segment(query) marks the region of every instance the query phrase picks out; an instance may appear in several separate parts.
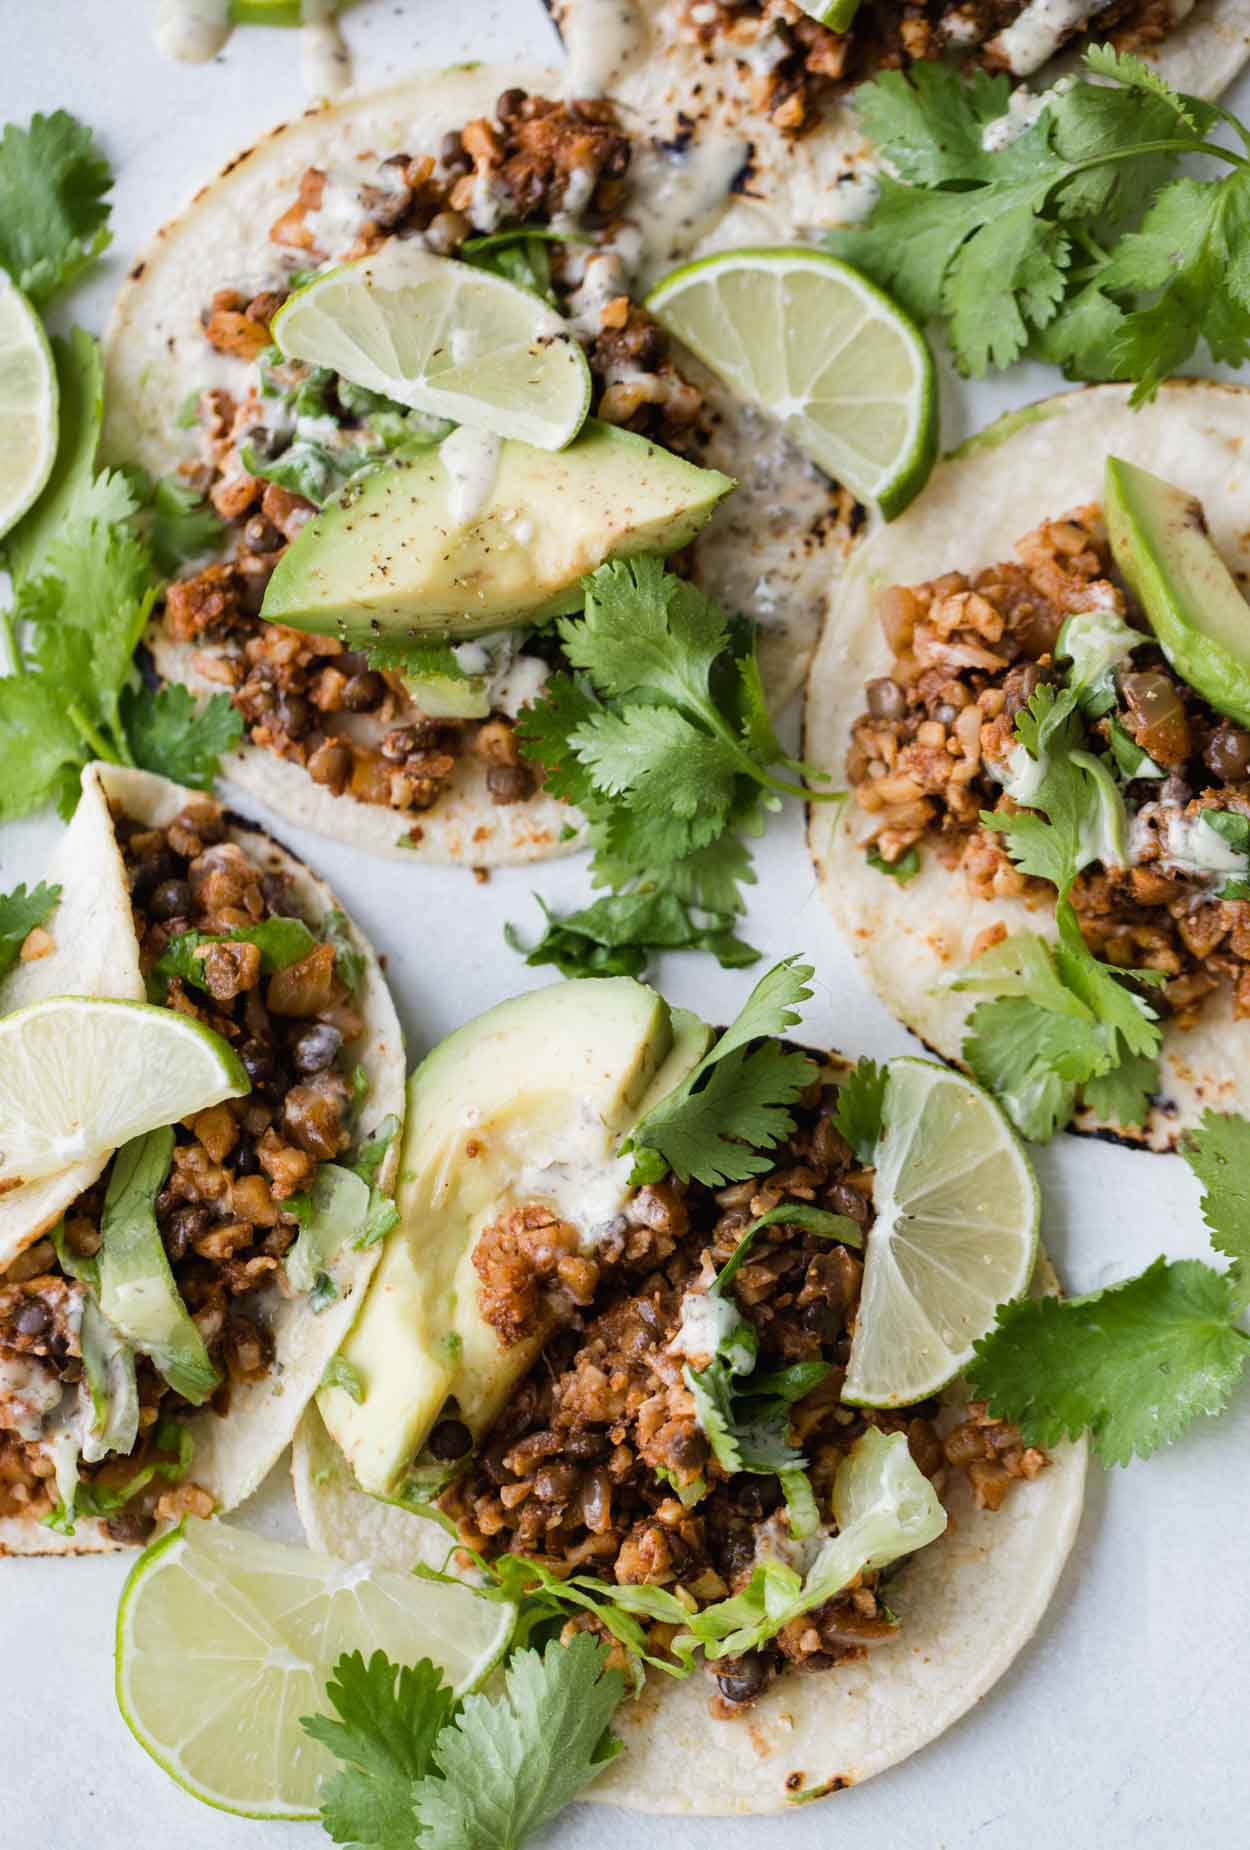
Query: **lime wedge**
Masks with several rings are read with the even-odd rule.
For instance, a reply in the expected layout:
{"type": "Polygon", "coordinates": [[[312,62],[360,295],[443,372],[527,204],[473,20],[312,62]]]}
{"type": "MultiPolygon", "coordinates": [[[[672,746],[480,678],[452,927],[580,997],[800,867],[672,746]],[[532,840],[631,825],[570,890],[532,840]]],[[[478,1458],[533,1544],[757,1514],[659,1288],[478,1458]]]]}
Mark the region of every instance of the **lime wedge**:
{"type": "Polygon", "coordinates": [[[911,1405],[939,1391],[966,1367],[975,1342],[993,1326],[997,1305],[1019,1296],[1029,1284],[1036,1253],[1039,1206],[1037,1184],[1024,1150],[997,1103],[964,1076],[919,1059],[903,1058],[889,1062],[881,1136],[876,1151],[875,1220],[868,1238],[866,1267],[844,1392],[849,1403],[883,1407],[911,1405]]]}
{"type": "Polygon", "coordinates": [[[116,1692],[122,1715],[141,1746],[185,1789],[208,1804],[251,1817],[304,1819],[317,1815],[319,1779],[337,1769],[333,1756],[303,1732],[300,1716],[330,1712],[324,1688],[341,1653],[383,1651],[398,1665],[430,1657],[459,1694],[476,1687],[502,1657],[512,1633],[516,1609],[463,1588],[429,1583],[390,1569],[346,1563],[218,1522],[190,1519],[139,1557],[122,1593],[116,1636],[116,1692]]]}
{"type": "Polygon", "coordinates": [[[5,436],[0,448],[0,537],[11,529],[37,498],[51,474],[57,443],[57,381],[51,350],[38,315],[26,297],[0,271],[0,428],[5,436]]]}
{"type": "Polygon", "coordinates": [[[330,368],[345,378],[417,410],[549,450],[563,449],[579,432],[589,409],[592,382],[584,353],[560,316],[533,293],[489,272],[428,253],[413,244],[392,240],[376,255],[326,271],[290,298],[273,321],[272,335],[287,357],[330,368]]]}
{"type": "Polygon", "coordinates": [[[921,333],[889,299],[851,267],[810,247],[728,250],[672,271],[648,296],[646,305],[660,322],[742,398],[769,412],[806,456],[863,500],[876,501],[887,521],[897,515],[924,485],[935,458],[937,441],[936,390],[933,362],[921,333]]]}
{"type": "Polygon", "coordinates": [[[135,1002],[59,996],[17,1010],[0,1021],[0,1183],[31,1180],[53,1174],[118,1147],[133,1138],[250,1090],[246,1071],[225,1041],[201,1024],[172,1010],[135,1002]]]}

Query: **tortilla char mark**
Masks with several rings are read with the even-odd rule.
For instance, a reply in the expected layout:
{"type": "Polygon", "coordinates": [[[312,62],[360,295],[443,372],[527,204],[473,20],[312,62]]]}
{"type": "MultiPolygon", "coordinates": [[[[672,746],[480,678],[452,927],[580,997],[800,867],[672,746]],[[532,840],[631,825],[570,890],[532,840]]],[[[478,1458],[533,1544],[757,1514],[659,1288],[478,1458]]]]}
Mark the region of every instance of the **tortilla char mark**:
{"type": "Polygon", "coordinates": [[[884,70],[906,69],[914,63],[951,57],[993,72],[1030,76],[1064,46],[1088,40],[1094,24],[1096,43],[1110,39],[1120,51],[1141,51],[1163,43],[1187,12],[1170,0],[1115,0],[1096,9],[1091,5],[1044,11],[1035,0],[971,0],[915,4],[910,0],[866,0],[845,33],[821,25],[791,0],[665,0],[659,9],[678,41],[699,49],[710,62],[731,61],[737,65],[753,111],[766,114],[777,128],[791,135],[817,125],[822,106],[884,70]]]}
{"type": "MultiPolygon", "coordinates": [[[[703,1607],[743,1589],[759,1561],[771,1555],[802,1565],[776,1476],[723,1471],[700,1424],[683,1369],[711,1361],[699,1313],[708,1287],[754,1218],[784,1203],[816,1205],[846,1216],[871,1240],[873,1175],[858,1162],[832,1120],[833,1088],[817,1082],[802,1099],[797,1129],[767,1174],[715,1191],[671,1179],[636,1190],[590,1254],[551,1206],[536,1202],[514,1208],[480,1234],[473,1252],[479,1308],[505,1346],[539,1336],[543,1351],[466,1467],[439,1500],[468,1545],[490,1558],[509,1551],[537,1559],[557,1574],[580,1570],[619,1584],[664,1586],[703,1607]]],[[[755,1334],[760,1367],[769,1371],[815,1363],[814,1384],[791,1408],[789,1435],[805,1456],[818,1507],[827,1510],[838,1465],[868,1425],[906,1433],[912,1456],[940,1493],[962,1473],[979,1508],[998,1509],[1014,1482],[1035,1477],[1049,1461],[976,1403],[955,1419],[933,1401],[892,1413],[853,1409],[839,1400],[863,1274],[856,1248],[781,1221],[762,1230],[733,1283],[733,1305],[755,1334]]],[[[724,1719],[748,1710],[784,1670],[832,1670],[890,1642],[897,1634],[871,1571],[828,1603],[794,1621],[758,1652],[710,1664],[712,1713],[724,1719]]],[[[451,1406],[430,1433],[429,1452],[447,1466],[468,1458],[473,1437],[451,1406]]],[[[648,1648],[666,1651],[671,1629],[655,1623],[648,1648]]],[[[574,1629],[598,1627],[592,1614],[570,1622],[574,1629]]]]}

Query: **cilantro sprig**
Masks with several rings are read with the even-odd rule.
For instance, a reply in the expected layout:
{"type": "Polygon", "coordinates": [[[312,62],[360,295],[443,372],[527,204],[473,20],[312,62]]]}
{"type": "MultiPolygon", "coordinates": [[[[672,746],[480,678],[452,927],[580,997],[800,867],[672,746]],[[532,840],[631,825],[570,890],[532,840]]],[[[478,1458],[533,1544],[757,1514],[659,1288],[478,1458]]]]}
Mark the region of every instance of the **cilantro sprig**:
{"type": "MultiPolygon", "coordinates": [[[[741,887],[755,878],[743,836],[761,833],[768,812],[785,796],[821,801],[834,793],[812,789],[813,771],[787,756],[771,724],[750,631],[727,618],[699,589],[668,571],[655,556],[607,562],[587,578],[584,614],[560,621],[557,632],[572,673],[553,674],[541,699],[524,714],[518,731],[527,756],[545,768],[548,790],[578,806],[589,823],[593,882],[619,896],[667,899],[668,905],[594,917],[589,931],[621,961],[628,947],[643,957],[654,948],[710,948],[742,963],[746,950],[728,929],[743,907],[741,887]]],[[[567,958],[567,941],[547,945],[567,958]]]]}
{"type": "Polygon", "coordinates": [[[679,1086],[650,1110],[621,1148],[636,1155],[631,1183],[656,1182],[671,1171],[683,1182],[695,1179],[712,1188],[765,1172],[773,1164],[768,1152],[795,1128],[789,1107],[816,1078],[819,1070],[811,1058],[778,1045],[779,1038],[800,1019],[801,1006],[811,997],[812,968],[792,956],[776,964],[754,988],[739,1015],[679,1086]]]}
{"type": "Polygon", "coordinates": [[[1180,1151],[1204,1188],[1201,1210],[1215,1247],[1232,1261],[1224,1272],[1197,1260],[1158,1259],[1141,1274],[1096,1293],[1073,1299],[1025,1299],[1000,1307],[994,1329],[977,1344],[970,1375],[975,1392],[988,1401],[991,1413],[1017,1424],[1027,1442],[1046,1447],[1088,1431],[1096,1451],[1107,1464],[1125,1464],[1177,1439],[1198,1415],[1216,1415],[1226,1407],[1246,1364],[1250,1337],[1239,1322],[1250,1303],[1250,1121],[1209,1110],[1183,1140],[1180,1151]]]}
{"type": "Polygon", "coordinates": [[[1050,89],[1035,121],[1005,145],[985,147],[985,130],[1006,113],[1013,79],[922,63],[859,87],[855,104],[861,123],[899,178],[884,175],[875,209],[865,225],[831,233],[830,246],[877,281],[921,322],[942,318],[960,369],[976,377],[1031,353],[1085,380],[1133,380],[1135,404],[1152,399],[1160,383],[1205,342],[1213,358],[1237,365],[1250,355],[1250,266],[1246,258],[1246,226],[1250,219],[1250,133],[1227,109],[1171,90],[1144,62],[1102,45],[1084,54],[1089,77],[1050,89]],[[1176,177],[1179,163],[1191,157],[1222,163],[1226,171],[1213,178],[1176,177]],[[1221,127],[1231,128],[1239,145],[1229,149],[1211,139],[1221,127]]]}
{"type": "Polygon", "coordinates": [[[715,956],[723,968],[745,968],[758,961],[761,954],[731,931],[731,914],[705,912],[696,920],[690,907],[670,891],[610,895],[565,916],[555,914],[537,894],[547,925],[539,941],[527,947],[514,925],[505,925],[505,938],[510,947],[523,955],[528,966],[554,965],[565,977],[643,975],[657,950],[704,950],[715,956]]]}
{"type": "Polygon", "coordinates": [[[73,811],[82,767],[93,758],[142,766],[200,787],[211,785],[220,755],[241,737],[242,721],[225,693],[197,705],[181,688],[153,694],[141,681],[133,659],[162,583],[152,541],[168,550],[207,543],[208,527],[177,497],[157,505],[155,490],[118,471],[94,470],[102,417],[102,376],[98,350],[92,338],[77,330],[68,340],[53,343],[60,393],[58,454],[54,473],[38,502],[5,540],[2,555],[14,581],[14,606],[0,617],[11,670],[0,679],[0,820],[12,819],[53,800],[64,815],[73,811]]]}
{"type": "MultiPolygon", "coordinates": [[[[1003,836],[1009,855],[1022,872],[1055,885],[1058,942],[1052,949],[1032,933],[1012,934],[950,980],[952,988],[993,991],[994,1000],[979,1003],[969,1018],[962,1052],[975,1077],[999,1098],[1023,1136],[1046,1142],[1082,1102],[1099,1117],[1125,1126],[1144,1122],[1156,1084],[1162,1022],[1140,989],[1164,980],[1153,970],[1124,971],[1100,962],[1087,947],[1069,894],[1080,871],[1092,862],[1121,863],[1126,823],[1123,803],[1108,766],[1086,750],[1085,716],[1111,663],[1084,645],[1078,616],[1067,625],[1059,646],[1075,663],[1062,690],[1043,683],[1016,717],[1017,745],[1007,784],[1024,808],[981,813],[981,824],[1003,836]]],[[[1124,653],[1123,637],[1108,646],[1124,653]]]]}
{"type": "Polygon", "coordinates": [[[621,1749],[608,1727],[626,1689],[623,1675],[607,1666],[604,1645],[584,1633],[565,1646],[550,1642],[542,1654],[526,1648],[512,1655],[499,1696],[470,1695],[458,1702],[429,1659],[399,1670],[379,1651],[366,1663],[358,1652],[340,1658],[326,1693],[339,1717],[303,1717],[304,1730],[344,1764],[324,1788],[321,1818],[333,1841],[361,1850],[405,1850],[418,1841],[424,1850],[515,1850],[577,1796],[621,1749]]]}

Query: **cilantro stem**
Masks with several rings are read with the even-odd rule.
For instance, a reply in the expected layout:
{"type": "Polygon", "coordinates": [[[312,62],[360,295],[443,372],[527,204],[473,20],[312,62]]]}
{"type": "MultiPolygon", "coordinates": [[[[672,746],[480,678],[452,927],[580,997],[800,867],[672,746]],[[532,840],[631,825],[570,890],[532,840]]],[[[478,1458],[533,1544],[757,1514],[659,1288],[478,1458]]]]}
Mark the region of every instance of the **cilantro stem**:
{"type": "Polygon", "coordinates": [[[1239,168],[1250,167],[1250,160],[1229,150],[1208,142],[1176,139],[1135,144],[1129,147],[1101,153],[1073,163],[1065,174],[1054,182],[1059,186],[1078,174],[1115,162],[1135,159],[1145,154],[1168,152],[1192,155],[1205,155],[1223,160],[1239,168]]]}
{"type": "MultiPolygon", "coordinates": [[[[712,705],[701,703],[698,710],[701,718],[734,755],[744,772],[764,788],[806,801],[822,801],[839,800],[841,793],[816,791],[806,784],[797,784],[772,776],[742,745],[732,730],[712,705]]],[[[782,763],[793,765],[795,761],[783,758],[782,763]]]]}
{"type": "Polygon", "coordinates": [[[77,702],[70,702],[66,708],[66,714],[96,758],[111,763],[123,762],[108,746],[99,730],[94,726],[77,702]]]}
{"type": "Polygon", "coordinates": [[[0,670],[4,674],[20,675],[25,673],[25,665],[16,634],[11,610],[5,609],[0,612],[0,647],[6,659],[0,670]]]}

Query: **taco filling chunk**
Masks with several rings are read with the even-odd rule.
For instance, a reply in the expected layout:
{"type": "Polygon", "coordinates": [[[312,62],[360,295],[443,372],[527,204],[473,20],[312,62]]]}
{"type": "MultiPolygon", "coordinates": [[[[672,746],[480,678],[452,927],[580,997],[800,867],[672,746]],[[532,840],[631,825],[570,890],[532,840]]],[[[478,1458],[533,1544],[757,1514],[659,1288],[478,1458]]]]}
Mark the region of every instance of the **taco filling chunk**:
{"type": "Polygon", "coordinates": [[[107,773],[112,828],[84,875],[127,912],[150,1002],[195,1021],[217,1044],[234,1084],[205,1109],[127,1141],[83,1192],[0,1273],[0,1551],[41,1552],[39,1525],[91,1547],[143,1543],[156,1523],[227,1507],[255,1485],[283,1446],[354,1310],[394,1211],[376,1184],[393,1173],[396,1117],[378,1118],[378,1105],[399,1103],[400,1045],[384,1019],[363,942],[296,863],[260,836],[238,828],[215,801],[140,773],[107,773]]]}
{"type": "MultiPolygon", "coordinates": [[[[1059,1009],[1079,1020],[1101,1010],[1108,1064],[1064,1076],[1096,1083],[1122,1072],[1124,1087],[1092,1095],[1115,1122],[1137,1123],[1157,1079],[1154,1061],[1163,1029],[1192,1030],[1221,997],[1237,1023],[1250,1017],[1250,634],[1245,598],[1208,537],[1199,503],[1138,467],[1111,458],[1104,501],[1068,509],[1020,537],[1009,559],[881,590],[878,611],[891,656],[888,671],[868,681],[846,759],[846,774],[865,819],[867,859],[879,874],[906,882],[933,860],[975,901],[1014,899],[1041,913],[1059,910],[1059,1009]]],[[[976,959],[958,980],[973,988],[1035,996],[1006,980],[1021,944],[999,919],[975,941],[976,959]]],[[[1025,1130],[1040,1136],[1056,1102],[1030,1109],[1020,1079],[1012,1112],[1025,1130]]],[[[993,1068],[999,1057],[983,1038],[964,1045],[974,1067],[993,1068]]],[[[1065,1043],[1054,1064],[1082,1054],[1065,1043]]]]}
{"type": "Polygon", "coordinates": [[[951,57],[966,65],[1026,77],[1038,71],[1065,45],[1111,40],[1121,52],[1157,47],[1192,11],[1192,0],[1016,0],[971,0],[971,4],[923,4],[846,0],[827,25],[818,22],[819,5],[807,8],[788,0],[666,0],[678,37],[716,58],[733,58],[751,85],[755,107],[766,110],[777,127],[795,132],[811,124],[822,103],[881,71],[951,57]]]}
{"type": "Polygon", "coordinates": [[[721,1718],[752,1705],[785,1669],[832,1670],[892,1641],[899,1629],[886,1587],[898,1561],[942,1535],[952,1495],[994,1512],[1017,1486],[1048,1474],[1048,1456],[946,1386],[1002,1299],[1026,1289],[1035,1261],[1036,1193],[1024,1155],[993,1103],[957,1075],[914,1061],[901,1073],[820,1063],[775,1038],[807,991],[792,959],[762,980],[736,1025],[720,1038],[630,978],[562,984],[500,1006],[444,1043],[413,1077],[398,1235],[343,1352],[358,1391],[324,1390],[319,1406],[364,1490],[438,1514],[490,1573],[535,1580],[569,1607],[570,1631],[587,1628],[679,1677],[702,1649],[721,1718]],[[940,1310],[922,1277],[928,1240],[947,1241],[940,1310]],[[976,1225],[975,1275],[952,1291],[962,1261],[948,1247],[956,1223],[962,1240],[976,1225]],[[890,1324],[894,1354],[886,1381],[874,1332],[890,1324]],[[910,1248],[897,1273],[893,1228],[907,1225],[910,1248]],[[971,1195],[956,1178],[976,1172],[971,1195]]]}

